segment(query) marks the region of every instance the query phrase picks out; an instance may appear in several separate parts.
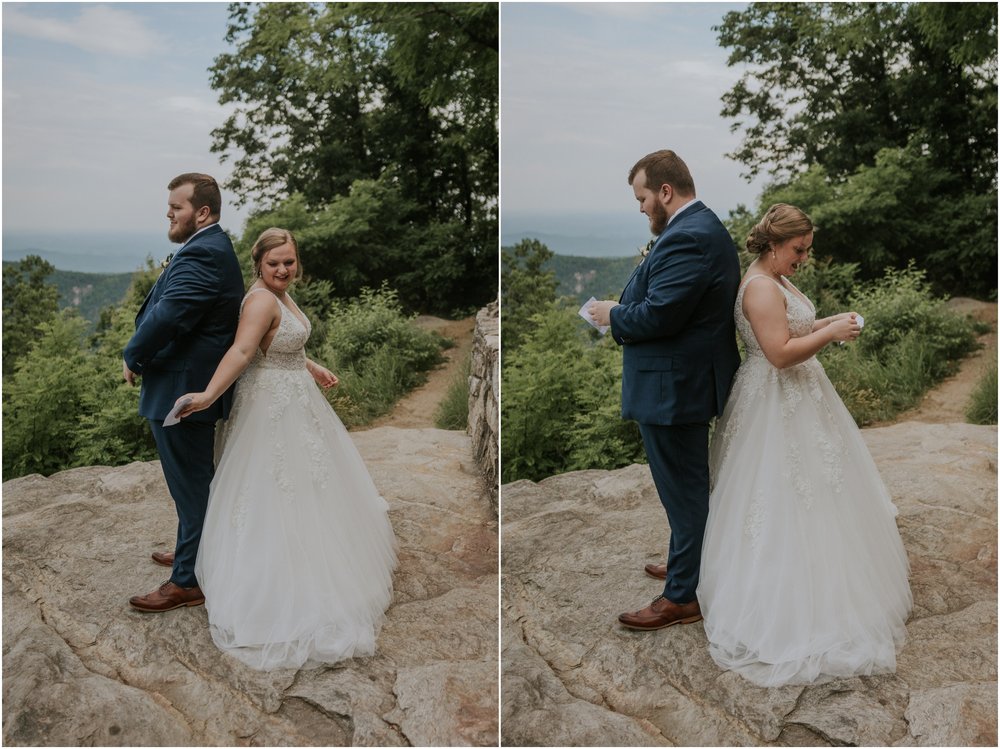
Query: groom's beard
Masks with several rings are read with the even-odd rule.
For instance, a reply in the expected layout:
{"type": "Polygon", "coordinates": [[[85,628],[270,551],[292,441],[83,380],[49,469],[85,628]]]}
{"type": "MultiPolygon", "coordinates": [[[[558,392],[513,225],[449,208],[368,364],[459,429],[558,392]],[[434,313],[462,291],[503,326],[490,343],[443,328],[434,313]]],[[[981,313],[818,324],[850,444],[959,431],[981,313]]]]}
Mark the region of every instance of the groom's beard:
{"type": "Polygon", "coordinates": [[[178,222],[176,226],[168,228],[168,239],[175,243],[185,243],[197,230],[197,224],[193,215],[187,222],[183,223],[178,222]]]}
{"type": "Polygon", "coordinates": [[[664,207],[657,201],[653,206],[652,214],[648,216],[650,229],[651,233],[657,236],[663,232],[668,222],[668,216],[664,207]]]}

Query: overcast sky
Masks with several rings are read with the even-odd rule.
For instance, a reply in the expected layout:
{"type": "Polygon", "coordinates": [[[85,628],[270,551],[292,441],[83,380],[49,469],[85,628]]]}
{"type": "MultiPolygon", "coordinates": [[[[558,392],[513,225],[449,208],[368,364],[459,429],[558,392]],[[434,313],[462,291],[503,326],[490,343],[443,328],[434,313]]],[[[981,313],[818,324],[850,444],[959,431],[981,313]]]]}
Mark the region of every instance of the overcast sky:
{"type": "Polygon", "coordinates": [[[638,206],[627,183],[627,171],[643,154],[671,147],[690,167],[699,197],[723,218],[740,203],[752,206],[764,183],[749,184],[740,177],[740,165],[724,156],[739,144],[739,136],[729,132],[730,121],[720,116],[722,94],[738,80],[741,70],[726,67],[727,51],[719,47],[711,27],[720,23],[725,12],[745,8],[745,4],[717,3],[603,3],[559,4],[506,3],[501,6],[501,203],[505,215],[636,212],[638,206]]]}
{"type": "MultiPolygon", "coordinates": [[[[208,68],[225,44],[226,3],[3,3],[3,221],[5,230],[88,231],[161,231],[165,225],[166,181],[182,171],[207,171],[223,181],[230,172],[210,150],[210,130],[221,125],[226,114],[209,85],[208,68]]],[[[761,189],[739,178],[739,165],[723,156],[739,142],[719,113],[721,95],[738,79],[739,71],[728,68],[711,28],[728,10],[744,6],[718,3],[504,3],[501,7],[502,212],[535,214],[635,212],[636,206],[625,180],[628,168],[643,154],[666,146],[674,149],[689,163],[701,198],[723,217],[740,202],[752,204],[761,189]]],[[[240,232],[246,211],[224,206],[223,225],[240,232]]]]}
{"type": "MultiPolygon", "coordinates": [[[[3,3],[3,221],[5,230],[38,231],[166,231],[166,183],[180,172],[207,171],[222,182],[230,172],[210,150],[210,130],[221,125],[226,115],[209,85],[208,67],[228,46],[224,40],[228,16],[226,3],[3,3]]],[[[240,231],[244,214],[229,204],[223,206],[223,225],[240,231]]]]}

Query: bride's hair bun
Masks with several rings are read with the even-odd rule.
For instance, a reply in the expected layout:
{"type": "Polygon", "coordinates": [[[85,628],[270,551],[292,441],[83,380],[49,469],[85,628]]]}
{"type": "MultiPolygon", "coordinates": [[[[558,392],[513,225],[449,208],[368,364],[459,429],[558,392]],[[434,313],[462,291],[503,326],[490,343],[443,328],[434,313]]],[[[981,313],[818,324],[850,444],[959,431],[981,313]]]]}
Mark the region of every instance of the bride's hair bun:
{"type": "Polygon", "coordinates": [[[746,250],[753,255],[761,255],[770,250],[773,244],[795,237],[803,236],[817,229],[807,214],[798,208],[784,203],[779,203],[771,206],[761,219],[751,230],[745,241],[746,250]]]}

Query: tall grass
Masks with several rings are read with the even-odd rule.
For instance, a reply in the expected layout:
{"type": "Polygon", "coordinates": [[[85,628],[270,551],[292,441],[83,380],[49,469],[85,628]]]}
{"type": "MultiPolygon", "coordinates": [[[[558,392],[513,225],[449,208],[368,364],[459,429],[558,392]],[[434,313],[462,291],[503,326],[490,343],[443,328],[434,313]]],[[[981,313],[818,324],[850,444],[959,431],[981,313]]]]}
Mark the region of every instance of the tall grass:
{"type": "Polygon", "coordinates": [[[971,396],[966,412],[967,421],[974,424],[994,425],[998,424],[998,377],[996,357],[996,351],[991,358],[991,363],[983,372],[971,396]]]}
{"type": "Polygon", "coordinates": [[[471,371],[471,351],[463,360],[462,365],[456,373],[435,413],[435,426],[441,429],[452,430],[465,430],[468,423],[469,378],[471,371]]]}

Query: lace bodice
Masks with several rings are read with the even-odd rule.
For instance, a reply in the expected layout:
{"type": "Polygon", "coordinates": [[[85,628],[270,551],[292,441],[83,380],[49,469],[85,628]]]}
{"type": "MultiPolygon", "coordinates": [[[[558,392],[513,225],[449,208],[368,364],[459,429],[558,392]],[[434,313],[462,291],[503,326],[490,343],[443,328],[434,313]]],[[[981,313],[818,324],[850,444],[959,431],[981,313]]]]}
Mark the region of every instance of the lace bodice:
{"type": "MultiPolygon", "coordinates": [[[[792,337],[801,337],[807,335],[811,332],[816,316],[815,308],[809,300],[792,291],[784,285],[766,276],[759,276],[776,284],[782,289],[787,302],[786,309],[789,331],[792,337]]],[[[755,282],[756,276],[743,282],[738,292],[734,309],[734,318],[737,329],[744,344],[747,356],[764,357],[763,353],[755,336],[751,325],[744,314],[742,306],[744,291],[750,283],[755,282]]]]}
{"type": "MultiPolygon", "coordinates": [[[[303,315],[305,326],[293,311],[273,295],[281,314],[279,325],[265,354],[258,349],[250,368],[292,370],[303,369],[305,365],[305,356],[304,347],[311,333],[311,322],[303,315]]],[[[266,289],[256,288],[246,294],[241,305],[241,309],[251,294],[258,292],[272,293],[266,289]]],[[[294,306],[295,302],[288,297],[289,302],[294,306]]],[[[295,309],[301,312],[295,304],[295,309]]]]}

